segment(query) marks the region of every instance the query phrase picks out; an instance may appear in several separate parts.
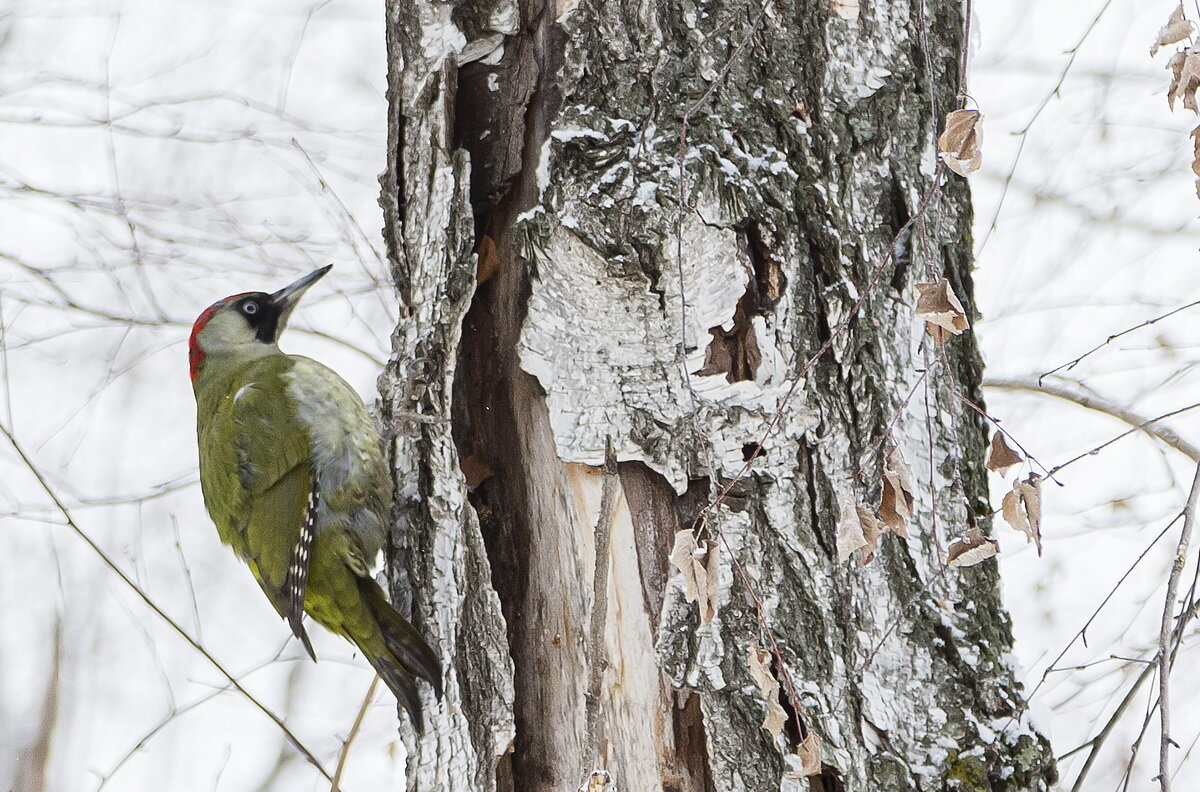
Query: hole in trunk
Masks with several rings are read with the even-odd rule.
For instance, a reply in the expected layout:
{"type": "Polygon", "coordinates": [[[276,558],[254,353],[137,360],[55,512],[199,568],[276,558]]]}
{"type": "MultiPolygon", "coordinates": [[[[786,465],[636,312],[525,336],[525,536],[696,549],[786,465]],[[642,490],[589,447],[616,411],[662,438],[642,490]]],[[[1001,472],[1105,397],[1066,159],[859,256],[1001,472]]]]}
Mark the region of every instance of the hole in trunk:
{"type": "Polygon", "coordinates": [[[709,328],[712,339],[707,348],[703,367],[695,373],[698,377],[724,374],[728,382],[753,380],[761,360],[761,355],[747,308],[752,293],[748,290],[738,304],[733,317],[733,329],[727,330],[720,326],[709,328]]]}

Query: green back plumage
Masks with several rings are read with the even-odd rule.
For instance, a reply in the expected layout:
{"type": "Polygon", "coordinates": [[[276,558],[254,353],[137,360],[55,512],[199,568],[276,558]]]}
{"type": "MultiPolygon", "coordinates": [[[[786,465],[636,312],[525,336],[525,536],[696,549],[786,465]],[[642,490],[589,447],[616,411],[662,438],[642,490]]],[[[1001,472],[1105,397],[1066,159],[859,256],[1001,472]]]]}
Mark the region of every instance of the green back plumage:
{"type": "Polygon", "coordinates": [[[257,581],[280,614],[287,616],[284,588],[293,549],[300,536],[311,477],[308,433],[297,417],[294,401],[288,397],[285,375],[295,367],[292,357],[279,354],[256,359],[227,371],[213,371],[214,381],[197,388],[201,483],[205,501],[220,536],[249,565],[257,581]]]}
{"type": "Polygon", "coordinates": [[[276,353],[236,359],[214,355],[196,382],[201,483],[206,504],[220,536],[248,565],[265,594],[312,654],[300,617],[304,611],[328,629],[356,643],[421,728],[421,716],[414,676],[428,680],[440,697],[441,673],[437,658],[417,631],[393,610],[368,571],[370,559],[380,547],[392,488],[377,434],[361,400],[340,377],[314,360],[276,353]],[[310,545],[297,555],[305,525],[312,529],[310,545]]]}

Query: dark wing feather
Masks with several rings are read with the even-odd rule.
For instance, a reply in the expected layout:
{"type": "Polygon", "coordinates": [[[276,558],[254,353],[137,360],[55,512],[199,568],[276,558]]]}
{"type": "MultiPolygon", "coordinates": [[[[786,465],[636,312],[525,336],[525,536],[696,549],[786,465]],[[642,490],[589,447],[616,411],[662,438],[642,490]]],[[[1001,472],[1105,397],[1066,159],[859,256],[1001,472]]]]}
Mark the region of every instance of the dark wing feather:
{"type": "Polygon", "coordinates": [[[284,615],[296,637],[300,639],[309,655],[316,661],[315,653],[302,624],[312,545],[315,536],[317,516],[320,503],[320,495],[316,475],[310,477],[309,493],[306,503],[305,515],[301,527],[299,537],[294,545],[284,587],[287,599],[284,615]]]}
{"type": "Polygon", "coordinates": [[[273,356],[251,366],[230,405],[236,447],[237,477],[244,495],[239,552],[245,557],[264,592],[311,656],[315,656],[302,622],[311,550],[320,499],[311,462],[311,441],[306,426],[297,418],[292,400],[280,397],[288,392],[288,375],[294,364],[285,356],[273,356]]]}
{"type": "Polygon", "coordinates": [[[307,461],[296,466],[268,489],[250,497],[244,532],[247,559],[256,579],[278,613],[287,620],[294,634],[301,640],[309,654],[315,656],[301,621],[310,559],[311,539],[305,544],[304,538],[310,519],[315,519],[315,509],[309,508],[312,476],[307,461]]]}

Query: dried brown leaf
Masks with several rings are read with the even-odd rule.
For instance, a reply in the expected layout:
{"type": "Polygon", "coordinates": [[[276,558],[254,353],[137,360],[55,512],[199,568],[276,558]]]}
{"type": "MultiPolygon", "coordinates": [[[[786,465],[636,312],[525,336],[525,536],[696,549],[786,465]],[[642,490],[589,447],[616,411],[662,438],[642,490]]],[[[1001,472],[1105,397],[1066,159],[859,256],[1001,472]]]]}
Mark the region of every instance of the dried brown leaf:
{"type": "Polygon", "coordinates": [[[846,561],[855,551],[859,551],[859,566],[866,566],[873,558],[878,546],[878,537],[888,529],[881,524],[879,518],[868,510],[856,505],[851,491],[847,489],[836,494],[839,511],[839,526],[837,540],[837,553],[839,563],[846,561]]]}
{"type": "Polygon", "coordinates": [[[1193,140],[1193,160],[1191,166],[1194,174],[1198,177],[1195,183],[1198,197],[1200,197],[1200,125],[1189,133],[1193,140]]]}
{"type": "Polygon", "coordinates": [[[867,542],[859,516],[858,509],[852,493],[848,488],[844,489],[835,488],[835,496],[839,511],[838,532],[836,541],[837,559],[839,563],[846,561],[854,551],[866,546],[867,542]]]}
{"type": "Polygon", "coordinates": [[[944,278],[936,282],[919,283],[914,286],[917,295],[916,316],[926,322],[926,330],[939,343],[944,343],[947,336],[960,334],[970,326],[965,311],[948,280],[944,278]]]}
{"type": "Polygon", "coordinates": [[[972,527],[964,535],[957,538],[951,543],[948,549],[947,563],[951,566],[958,567],[973,566],[988,558],[995,556],[999,551],[999,545],[997,541],[986,537],[978,528],[972,527]]]}
{"type": "Polygon", "coordinates": [[[850,20],[854,20],[859,17],[860,7],[860,0],[830,0],[832,12],[842,19],[850,20]]]}
{"type": "Polygon", "coordinates": [[[707,625],[714,619],[717,612],[718,593],[717,589],[718,575],[718,556],[715,543],[710,541],[697,542],[692,528],[676,532],[673,548],[670,555],[670,561],[680,571],[683,578],[686,601],[697,602],[701,625],[707,625]]]}
{"type": "Polygon", "coordinates": [[[996,431],[991,442],[986,468],[991,471],[1004,475],[1009,468],[1023,461],[1023,456],[1009,446],[1003,433],[996,431]]]}
{"type": "Polygon", "coordinates": [[[821,751],[821,739],[815,731],[810,730],[808,734],[796,749],[796,753],[800,759],[801,763],[800,776],[809,777],[820,775],[822,766],[821,751]]]}
{"type": "Polygon", "coordinates": [[[1150,55],[1154,56],[1160,47],[1176,43],[1190,36],[1194,30],[1194,25],[1186,19],[1182,1],[1175,9],[1164,26],[1160,30],[1156,39],[1150,50],[1150,55]]]}
{"type": "Polygon", "coordinates": [[[902,537],[908,538],[906,523],[912,517],[915,500],[911,471],[905,462],[898,446],[893,446],[885,458],[881,501],[879,511],[879,519],[885,527],[902,537]]]}
{"type": "Polygon", "coordinates": [[[1173,76],[1168,91],[1168,98],[1169,106],[1173,110],[1176,99],[1182,98],[1184,107],[1195,112],[1200,112],[1200,108],[1197,104],[1196,92],[1200,87],[1200,53],[1193,52],[1190,47],[1181,51],[1176,52],[1168,63],[1168,67],[1172,72],[1173,76]]]}
{"type": "Polygon", "coordinates": [[[860,566],[866,566],[873,558],[878,546],[878,539],[884,529],[883,529],[877,516],[864,508],[858,507],[856,510],[863,536],[866,542],[865,546],[860,549],[859,558],[860,566]]]}
{"type": "Polygon", "coordinates": [[[981,146],[982,142],[981,112],[974,110],[956,110],[947,114],[943,133],[938,139],[938,147],[945,165],[959,175],[966,176],[978,170],[982,162],[981,146]]]}
{"type": "Polygon", "coordinates": [[[1036,544],[1039,556],[1042,552],[1041,537],[1041,476],[1032,472],[1027,478],[1014,481],[1013,489],[1005,495],[1002,504],[1002,514],[1004,519],[1010,526],[1026,535],[1027,540],[1036,544]]]}
{"type": "Polygon", "coordinates": [[[770,669],[771,653],[755,645],[747,646],[749,658],[749,671],[767,708],[761,727],[775,737],[780,734],[787,720],[787,715],[779,701],[779,683],[770,669]]]}

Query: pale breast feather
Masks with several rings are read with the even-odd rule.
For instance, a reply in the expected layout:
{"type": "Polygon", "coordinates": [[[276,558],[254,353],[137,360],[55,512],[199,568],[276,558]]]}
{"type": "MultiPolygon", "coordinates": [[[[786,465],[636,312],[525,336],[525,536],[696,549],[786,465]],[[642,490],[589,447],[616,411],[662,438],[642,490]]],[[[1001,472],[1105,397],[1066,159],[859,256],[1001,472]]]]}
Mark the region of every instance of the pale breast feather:
{"type": "Polygon", "coordinates": [[[318,468],[331,475],[349,475],[365,465],[368,460],[379,455],[379,441],[368,413],[359,396],[340,376],[320,363],[307,358],[295,357],[295,366],[285,375],[289,393],[294,399],[297,417],[311,435],[313,460],[318,468]]]}
{"type": "Polygon", "coordinates": [[[332,370],[309,358],[295,356],[293,368],[285,375],[289,394],[294,400],[297,419],[306,429],[311,439],[311,460],[328,508],[346,517],[346,527],[358,535],[366,552],[371,555],[382,541],[388,498],[386,493],[376,491],[390,482],[384,462],[380,439],[365,405],[354,389],[332,370]]]}

